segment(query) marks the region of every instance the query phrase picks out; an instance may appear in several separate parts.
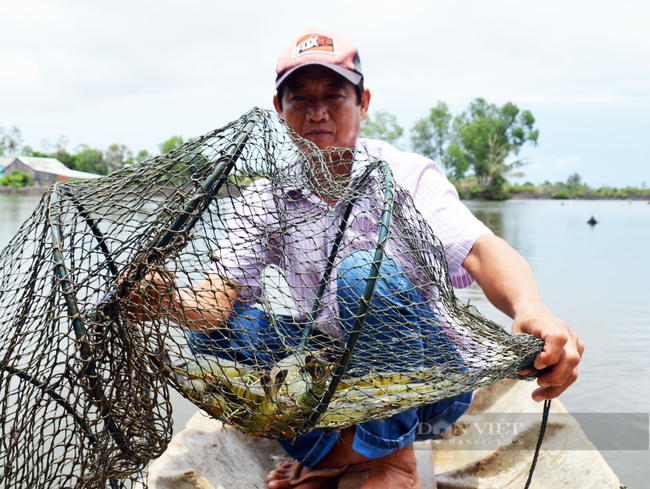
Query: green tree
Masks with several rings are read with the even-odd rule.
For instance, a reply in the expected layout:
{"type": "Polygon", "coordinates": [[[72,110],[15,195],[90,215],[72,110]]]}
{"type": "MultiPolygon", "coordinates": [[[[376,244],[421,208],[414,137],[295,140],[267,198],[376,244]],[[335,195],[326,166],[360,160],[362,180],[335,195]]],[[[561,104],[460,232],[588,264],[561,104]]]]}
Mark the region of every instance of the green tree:
{"type": "Polygon", "coordinates": [[[589,191],[589,187],[585,184],[582,183],[582,179],[578,173],[574,173],[568,177],[566,187],[569,192],[571,197],[581,197],[584,193],[589,191]]]}
{"type": "Polygon", "coordinates": [[[77,154],[72,154],[68,152],[68,151],[64,149],[60,149],[55,153],[48,155],[49,156],[57,159],[69,168],[75,170],[82,171],[78,169],[79,164],[79,159],[77,154]]]}
{"type": "MultiPolygon", "coordinates": [[[[34,152],[33,156],[51,157],[57,159],[70,169],[82,171],[78,167],[78,159],[76,154],[71,154],[66,148],[68,141],[64,135],[61,135],[55,143],[50,143],[45,139],[42,140],[40,144],[44,148],[46,152],[37,154],[34,152]]],[[[80,147],[78,147],[76,152],[78,152],[80,147]]]]}
{"type": "Polygon", "coordinates": [[[568,177],[567,182],[568,185],[580,185],[581,183],[581,178],[579,174],[578,173],[574,173],[568,177]]]}
{"type": "Polygon", "coordinates": [[[136,154],[134,158],[134,162],[139,163],[140,163],[152,157],[153,155],[148,152],[148,151],[144,149],[142,150],[141,150],[136,154]]]}
{"type": "Polygon", "coordinates": [[[77,151],[74,157],[75,165],[73,169],[85,172],[106,175],[109,173],[109,166],[105,161],[103,152],[101,150],[93,149],[86,145],[83,144],[77,147],[77,151]]]}
{"type": "Polygon", "coordinates": [[[457,178],[462,178],[467,170],[472,169],[480,185],[486,185],[494,181],[492,173],[495,168],[507,169],[506,165],[494,165],[504,152],[506,157],[512,154],[517,155],[521,147],[528,141],[536,146],[539,133],[534,127],[535,119],[530,111],[520,111],[518,107],[511,102],[507,103],[500,108],[493,104],[488,104],[483,98],[477,98],[469,104],[468,109],[454,119],[452,131],[452,141],[448,148],[447,160],[447,166],[452,168],[457,178]]]}
{"type": "Polygon", "coordinates": [[[0,185],[12,187],[23,187],[28,186],[32,184],[31,179],[31,175],[27,173],[22,173],[18,170],[13,170],[12,174],[4,177],[0,179],[0,185]]]}
{"type": "Polygon", "coordinates": [[[166,154],[171,151],[183,144],[183,137],[176,135],[170,138],[164,142],[158,145],[161,152],[161,154],[166,154]]]}
{"type": "Polygon", "coordinates": [[[125,163],[133,161],[133,154],[129,148],[124,145],[112,144],[107,150],[104,155],[104,159],[109,172],[115,171],[123,167],[125,163]]]}
{"type": "Polygon", "coordinates": [[[493,135],[488,142],[489,150],[485,167],[488,179],[485,196],[494,199],[503,199],[508,198],[508,195],[503,186],[507,183],[506,176],[519,177],[525,176],[522,172],[515,172],[516,169],[526,164],[525,162],[519,160],[508,162],[505,161],[509,154],[507,143],[499,143],[496,135],[493,135]]]}
{"type": "Polygon", "coordinates": [[[413,151],[423,155],[441,164],[446,165],[447,163],[445,156],[446,147],[449,141],[450,133],[450,124],[452,116],[447,105],[443,102],[439,101],[436,107],[432,108],[428,117],[423,118],[417,121],[411,131],[411,143],[413,151]]]}
{"type": "Polygon", "coordinates": [[[379,139],[394,145],[403,137],[404,129],[398,123],[395,116],[385,111],[379,111],[373,116],[368,115],[361,125],[360,134],[363,138],[379,139]]]}

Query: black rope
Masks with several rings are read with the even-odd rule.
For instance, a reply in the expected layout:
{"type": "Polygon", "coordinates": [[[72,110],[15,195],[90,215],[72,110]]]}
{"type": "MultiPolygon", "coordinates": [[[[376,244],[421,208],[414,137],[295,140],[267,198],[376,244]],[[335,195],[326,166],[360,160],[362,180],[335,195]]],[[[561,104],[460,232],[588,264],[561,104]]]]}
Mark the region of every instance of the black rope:
{"type": "Polygon", "coordinates": [[[528,489],[531,483],[533,475],[543,440],[546,428],[550,410],[551,400],[545,400],[543,414],[540,428],[540,432],[534,456],[530,470],[527,482],[524,489],[528,489]]]}

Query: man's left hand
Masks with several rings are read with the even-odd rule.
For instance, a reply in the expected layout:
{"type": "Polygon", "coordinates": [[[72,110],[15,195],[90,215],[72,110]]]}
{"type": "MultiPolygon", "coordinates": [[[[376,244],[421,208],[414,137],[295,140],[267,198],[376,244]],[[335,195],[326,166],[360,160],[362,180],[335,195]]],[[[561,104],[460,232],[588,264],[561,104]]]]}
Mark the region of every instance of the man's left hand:
{"type": "MultiPolygon", "coordinates": [[[[547,370],[538,377],[539,388],[533,392],[532,397],[537,402],[558,397],[565,390],[578,378],[578,365],[584,351],[584,344],[565,322],[558,319],[548,313],[543,312],[538,314],[528,316],[524,319],[515,318],[512,329],[513,333],[528,333],[545,341],[544,349],[535,359],[534,366],[538,371],[547,370]]],[[[519,372],[524,375],[530,372],[519,372]]]]}
{"type": "MultiPolygon", "coordinates": [[[[544,305],[531,268],[521,255],[502,239],[492,234],[485,234],[478,239],[463,263],[464,267],[480,285],[491,303],[514,320],[512,329],[513,333],[529,333],[545,341],[544,351],[537,356],[534,365],[537,370],[549,369],[540,375],[537,383],[541,386],[531,395],[535,401],[556,398],[576,380],[578,373],[577,366],[584,350],[584,345],[566,323],[556,318],[544,305]]],[[[520,372],[523,376],[534,372],[520,372]]]]}

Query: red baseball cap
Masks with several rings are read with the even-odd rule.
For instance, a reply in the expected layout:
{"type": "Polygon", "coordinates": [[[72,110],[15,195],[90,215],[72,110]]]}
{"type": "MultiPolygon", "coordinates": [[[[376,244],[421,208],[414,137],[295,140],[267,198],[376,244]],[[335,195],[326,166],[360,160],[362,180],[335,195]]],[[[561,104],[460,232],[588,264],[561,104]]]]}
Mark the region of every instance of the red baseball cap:
{"type": "Polygon", "coordinates": [[[310,65],[322,65],[334,71],[356,85],[362,81],[363,77],[359,55],[356,46],[347,38],[330,30],[319,28],[310,28],[295,37],[282,51],[277,67],[276,89],[284,82],[289,75],[298,69],[310,65]]]}

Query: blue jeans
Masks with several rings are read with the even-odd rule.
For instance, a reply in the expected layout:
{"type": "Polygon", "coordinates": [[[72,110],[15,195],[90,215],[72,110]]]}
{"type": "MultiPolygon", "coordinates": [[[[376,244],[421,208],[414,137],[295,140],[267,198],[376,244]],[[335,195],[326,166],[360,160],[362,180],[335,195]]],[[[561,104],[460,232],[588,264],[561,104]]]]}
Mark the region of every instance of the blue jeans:
{"type": "MultiPolygon", "coordinates": [[[[391,371],[413,370],[438,364],[453,365],[456,369],[463,368],[461,359],[453,345],[439,325],[436,317],[413,285],[393,259],[385,256],[368,315],[348,368],[361,373],[373,368],[385,370],[388,363],[391,371]]],[[[266,312],[237,303],[229,322],[229,327],[209,334],[189,333],[188,341],[194,350],[202,353],[221,356],[247,363],[274,363],[286,356],[287,349],[298,347],[303,331],[290,316],[277,315],[270,317],[266,312]]],[[[369,458],[383,457],[416,441],[430,439],[440,434],[466,411],[471,401],[472,393],[468,393],[398,414],[380,421],[371,421],[358,424],[352,449],[369,458]]],[[[346,334],[350,332],[366,283],[374,252],[364,250],[354,252],[341,261],[337,283],[337,297],[341,328],[346,334]]],[[[305,466],[312,467],[333,447],[339,434],[313,431],[292,440],[279,440],[286,452],[305,466]]]]}

